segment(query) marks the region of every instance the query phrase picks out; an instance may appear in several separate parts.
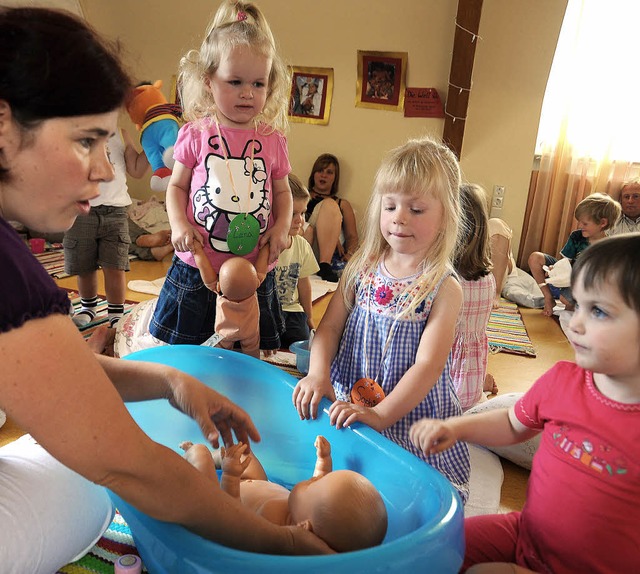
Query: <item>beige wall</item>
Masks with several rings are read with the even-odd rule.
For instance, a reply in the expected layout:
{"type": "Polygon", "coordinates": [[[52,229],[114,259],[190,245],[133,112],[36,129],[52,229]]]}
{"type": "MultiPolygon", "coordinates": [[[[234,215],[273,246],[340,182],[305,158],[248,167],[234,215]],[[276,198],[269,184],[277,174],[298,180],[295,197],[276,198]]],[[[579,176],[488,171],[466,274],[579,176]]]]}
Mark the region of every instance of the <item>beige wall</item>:
{"type": "MultiPolygon", "coordinates": [[[[407,86],[437,88],[443,99],[447,90],[457,7],[456,0],[339,0],[311,1],[259,0],[258,4],[269,20],[285,60],[291,65],[334,68],[334,92],[329,126],[292,123],[289,135],[290,158],[294,171],[306,181],[315,157],[326,150],[340,157],[342,171],[341,194],[353,203],[360,220],[364,213],[373,177],[383,153],[410,137],[423,134],[442,135],[442,119],[404,118],[402,112],[355,108],[356,50],[408,51],[407,86]]],[[[484,0],[470,103],[461,162],[465,177],[491,190],[494,184],[506,185],[507,193],[501,216],[511,224],[519,240],[542,98],[566,0],[484,0]]],[[[137,80],[164,80],[166,96],[180,57],[188,49],[197,47],[216,5],[209,0],[188,0],[180,5],[166,0],[80,0],[86,18],[106,36],[120,39],[128,52],[127,59],[137,80]]],[[[146,180],[131,182],[131,195],[142,198],[150,195],[146,180]]]]}

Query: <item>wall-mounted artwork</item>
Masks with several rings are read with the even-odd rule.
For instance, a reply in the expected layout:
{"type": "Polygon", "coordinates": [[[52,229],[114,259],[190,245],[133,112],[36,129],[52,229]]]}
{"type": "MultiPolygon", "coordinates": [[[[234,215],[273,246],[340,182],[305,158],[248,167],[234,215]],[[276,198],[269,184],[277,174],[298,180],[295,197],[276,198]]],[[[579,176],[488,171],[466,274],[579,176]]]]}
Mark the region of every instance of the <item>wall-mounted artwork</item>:
{"type": "Polygon", "coordinates": [[[357,55],[358,62],[357,79],[356,107],[383,109],[394,111],[402,111],[404,103],[406,80],[407,52],[392,52],[362,51],[358,50],[357,55]]]}
{"type": "Polygon", "coordinates": [[[328,125],[329,120],[333,88],[333,68],[300,67],[292,66],[292,81],[289,114],[289,121],[312,124],[328,125]]]}

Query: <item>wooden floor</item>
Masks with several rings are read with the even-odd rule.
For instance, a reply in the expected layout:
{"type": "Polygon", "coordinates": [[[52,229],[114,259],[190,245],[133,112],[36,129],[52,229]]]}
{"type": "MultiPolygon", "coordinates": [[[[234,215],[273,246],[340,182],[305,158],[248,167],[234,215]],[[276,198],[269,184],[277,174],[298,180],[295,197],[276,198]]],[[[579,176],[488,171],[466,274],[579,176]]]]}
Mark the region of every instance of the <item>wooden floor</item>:
{"type": "MultiPolygon", "coordinates": [[[[502,353],[489,356],[489,370],[495,377],[500,393],[517,392],[526,391],[535,380],[559,360],[573,360],[573,352],[558,323],[553,319],[544,317],[540,310],[521,309],[524,322],[537,354],[535,358],[502,353]]],[[[505,475],[502,491],[501,505],[505,509],[519,510],[522,506],[529,472],[501,458],[505,475]]],[[[132,261],[131,270],[127,275],[127,281],[136,279],[151,281],[165,276],[172,258],[168,257],[163,262],[132,261]]],[[[0,430],[0,446],[17,438],[24,433],[10,419],[0,430]]],[[[313,316],[318,324],[331,298],[329,293],[314,303],[313,316]]],[[[127,289],[126,299],[133,301],[144,301],[154,296],[127,289]]],[[[62,287],[73,289],[77,287],[77,277],[69,277],[56,281],[62,287]]],[[[104,294],[104,285],[101,272],[99,275],[99,293],[104,294]]]]}

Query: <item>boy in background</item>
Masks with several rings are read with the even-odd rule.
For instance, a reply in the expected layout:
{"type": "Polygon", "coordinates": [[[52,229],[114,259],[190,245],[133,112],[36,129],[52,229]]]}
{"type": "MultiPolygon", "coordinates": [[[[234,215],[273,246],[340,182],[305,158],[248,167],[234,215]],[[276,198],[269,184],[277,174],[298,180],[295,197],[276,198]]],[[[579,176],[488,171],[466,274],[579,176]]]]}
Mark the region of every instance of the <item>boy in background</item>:
{"type": "Polygon", "coordinates": [[[319,267],[310,245],[304,238],[302,234],[307,204],[311,196],[299,178],[292,173],[288,176],[293,198],[293,215],[289,235],[289,245],[279,256],[276,268],[276,283],[281,306],[285,317],[285,332],[281,337],[282,346],[287,347],[294,342],[309,339],[310,330],[315,328],[312,316],[312,293],[310,276],[318,271],[319,267]]]}
{"type": "MultiPolygon", "coordinates": [[[[577,205],[574,214],[579,228],[571,233],[565,245],[560,252],[561,256],[569,259],[573,262],[583,250],[593,243],[605,237],[606,231],[614,226],[620,215],[621,211],[620,204],[608,195],[599,193],[595,193],[588,196],[577,205]]],[[[546,274],[543,266],[553,267],[558,261],[555,257],[541,252],[533,252],[529,257],[528,262],[531,273],[539,285],[544,296],[544,316],[552,316],[555,305],[555,299],[559,298],[564,305],[566,310],[573,310],[574,302],[569,288],[559,289],[553,285],[545,283],[546,274]]]]}
{"type": "Polygon", "coordinates": [[[81,308],[72,318],[77,327],[84,327],[95,319],[98,302],[98,285],[97,270],[102,267],[108,308],[108,321],[111,328],[123,316],[126,291],[125,272],[129,270],[129,250],[130,242],[127,209],[131,202],[126,179],[127,174],[140,179],[149,167],[145,153],[137,151],[128,132],[123,129],[108,140],[107,149],[114,171],[114,180],[100,183],[100,196],[90,201],[91,210],[87,216],[77,218],[63,238],[65,271],[68,275],[78,275],[78,289],[81,299],[81,308]]]}

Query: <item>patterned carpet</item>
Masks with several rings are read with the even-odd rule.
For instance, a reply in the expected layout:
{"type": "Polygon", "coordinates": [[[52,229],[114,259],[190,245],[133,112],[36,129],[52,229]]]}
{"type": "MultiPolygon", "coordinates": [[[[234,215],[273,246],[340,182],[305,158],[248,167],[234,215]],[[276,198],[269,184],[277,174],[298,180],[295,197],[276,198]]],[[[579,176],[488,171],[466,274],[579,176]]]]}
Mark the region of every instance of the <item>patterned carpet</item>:
{"type": "Polygon", "coordinates": [[[516,304],[502,298],[499,307],[492,312],[487,328],[487,332],[489,343],[491,353],[503,352],[534,357],[536,356],[536,352],[528,335],[520,313],[516,304]]]}

